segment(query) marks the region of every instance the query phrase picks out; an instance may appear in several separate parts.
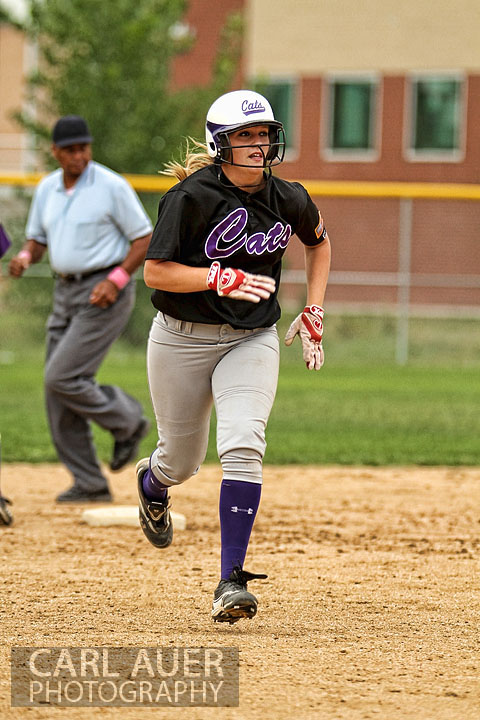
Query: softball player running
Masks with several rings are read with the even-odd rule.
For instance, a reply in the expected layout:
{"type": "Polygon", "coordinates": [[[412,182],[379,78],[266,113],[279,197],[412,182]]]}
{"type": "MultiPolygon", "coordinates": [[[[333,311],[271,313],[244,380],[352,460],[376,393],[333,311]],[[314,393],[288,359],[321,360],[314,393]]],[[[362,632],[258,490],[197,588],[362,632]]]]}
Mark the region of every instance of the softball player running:
{"type": "Polygon", "coordinates": [[[185,166],[171,162],[166,171],[180,180],[160,201],[158,219],[146,257],[144,273],[146,285],[154,289],[151,300],[157,311],[149,336],[147,355],[148,379],[158,427],[158,444],[152,455],[137,464],[141,528],[150,542],[161,549],[172,543],[169,489],[184,482],[197,472],[206,455],[211,410],[214,402],[217,416],[217,448],[223,472],[219,505],[221,533],[221,579],[214,593],[212,620],[231,623],[256,615],[257,599],[247,589],[247,581],[268,576],[244,571],[243,564],[261,493],[265,430],[276,392],[279,361],[279,343],[275,324],[281,314],[277,296],[283,254],[294,232],[305,246],[307,305],[289,328],[285,341],[288,346],[299,335],[307,368],[319,370],[323,363],[322,337],[323,303],[330,262],[330,243],[320,214],[303,186],[272,176],[271,167],[282,163],[285,146],[283,128],[264,97],[247,89],[221,95],[212,105],[206,117],[206,147],[199,144],[193,151],[187,147],[185,166]]]}

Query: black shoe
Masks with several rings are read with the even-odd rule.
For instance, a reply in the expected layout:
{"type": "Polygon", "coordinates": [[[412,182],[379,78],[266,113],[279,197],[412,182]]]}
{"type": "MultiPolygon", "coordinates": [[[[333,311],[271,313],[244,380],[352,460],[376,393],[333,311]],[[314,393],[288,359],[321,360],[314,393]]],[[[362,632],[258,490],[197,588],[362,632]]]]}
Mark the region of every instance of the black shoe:
{"type": "Polygon", "coordinates": [[[245,571],[239,566],[236,566],[227,580],[221,579],[215,591],[211,615],[215,622],[227,622],[232,624],[243,618],[253,618],[257,611],[258,602],[255,596],[247,591],[247,582],[254,579],[265,579],[269,576],[265,574],[256,574],[245,571]]]}
{"type": "Polygon", "coordinates": [[[112,502],[112,496],[108,488],[109,487],[94,491],[86,491],[79,488],[75,485],[73,486],[56,497],[56,503],[107,503],[112,502]]]}
{"type": "Polygon", "coordinates": [[[150,500],[145,497],[143,490],[143,478],[149,467],[149,458],[145,458],[138,462],[136,467],[139,501],[139,514],[140,524],[144,534],[152,545],[159,548],[166,548],[171,544],[173,536],[173,527],[169,510],[170,506],[170,499],[168,493],[165,502],[150,500]]]}
{"type": "Polygon", "coordinates": [[[128,439],[121,441],[115,441],[112,459],[110,463],[110,470],[117,471],[136,458],[140,442],[148,433],[150,429],[150,422],[146,417],[142,417],[138,426],[134,433],[128,439]]]}
{"type": "Polygon", "coordinates": [[[7,506],[11,505],[11,501],[4,497],[0,495],[0,525],[8,526],[13,523],[13,518],[7,506]]]}

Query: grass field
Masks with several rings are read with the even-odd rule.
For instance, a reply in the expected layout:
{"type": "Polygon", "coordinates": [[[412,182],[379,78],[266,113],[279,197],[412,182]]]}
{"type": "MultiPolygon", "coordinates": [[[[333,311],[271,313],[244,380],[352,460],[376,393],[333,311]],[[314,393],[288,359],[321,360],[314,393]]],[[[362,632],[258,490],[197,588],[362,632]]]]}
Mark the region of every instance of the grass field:
{"type": "MultiPolygon", "coordinates": [[[[434,368],[383,366],[337,366],[329,362],[318,374],[305,370],[299,357],[293,363],[290,359],[282,364],[277,397],[268,428],[266,462],[273,464],[297,463],[322,464],[381,464],[480,465],[480,368],[434,368]]],[[[43,404],[43,356],[38,350],[35,354],[1,367],[2,383],[1,417],[2,453],[4,461],[46,462],[56,459],[47,428],[43,404]]],[[[110,354],[99,375],[101,381],[119,384],[141,400],[149,416],[153,419],[146,378],[144,352],[126,352],[116,350],[110,354]]],[[[104,462],[110,458],[112,440],[110,434],[94,428],[100,457],[104,462]]],[[[213,423],[207,460],[216,461],[213,423]]],[[[153,429],[141,447],[147,454],[156,440],[153,429]]],[[[291,351],[284,349],[281,354],[285,357],[291,351]]]]}
{"type": "MultiPolygon", "coordinates": [[[[395,365],[395,318],[331,316],[327,313],[325,338],[326,364],[318,374],[304,368],[299,341],[289,348],[282,346],[279,388],[268,428],[266,463],[350,464],[463,465],[480,465],[480,348],[477,320],[411,320],[409,364],[403,368],[395,365]]],[[[17,282],[2,282],[0,296],[0,358],[2,458],[6,461],[46,462],[57,460],[50,440],[43,404],[44,329],[51,302],[52,280],[32,278],[17,282]]],[[[145,368],[145,346],[153,311],[149,298],[150,292],[142,283],[138,283],[136,307],[123,338],[114,345],[99,373],[99,381],[119,384],[142,401],[148,415],[153,419],[145,368]]],[[[101,461],[110,459],[112,436],[94,427],[101,461]]],[[[213,422],[207,461],[217,461],[213,422]]],[[[142,452],[149,453],[156,440],[153,429],[142,445],[142,452]]],[[[286,313],[279,324],[279,335],[283,337],[291,317],[286,313]]]]}

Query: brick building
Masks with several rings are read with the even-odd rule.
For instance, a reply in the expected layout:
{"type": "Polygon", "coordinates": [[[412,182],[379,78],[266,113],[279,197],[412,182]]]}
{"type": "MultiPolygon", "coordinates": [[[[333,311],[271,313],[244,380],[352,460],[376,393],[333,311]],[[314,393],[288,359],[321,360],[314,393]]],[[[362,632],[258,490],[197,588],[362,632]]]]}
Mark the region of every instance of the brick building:
{"type": "MultiPolygon", "coordinates": [[[[421,3],[414,0],[366,0],[360,4],[349,0],[252,0],[246,3],[248,21],[244,63],[245,77],[257,78],[287,126],[290,147],[280,173],[285,177],[315,180],[480,183],[480,54],[478,47],[480,4],[475,0],[461,0],[453,5],[445,0],[421,3]]],[[[333,244],[333,278],[327,302],[383,304],[395,303],[401,294],[412,306],[429,303],[441,313],[453,305],[474,313],[480,302],[480,202],[416,200],[402,210],[399,199],[343,198],[316,198],[326,218],[333,244]],[[410,275],[408,289],[399,287],[399,273],[410,275]],[[356,284],[373,270],[379,275],[362,285],[356,284]],[[353,284],[340,284],[347,275],[353,284]]],[[[301,263],[297,252],[289,255],[293,268],[301,263]]]]}
{"type": "Polygon", "coordinates": [[[26,72],[34,65],[34,51],[25,41],[23,34],[19,31],[4,24],[0,23],[0,171],[8,172],[13,171],[23,171],[32,165],[34,159],[29,152],[29,141],[27,136],[16,123],[11,114],[20,109],[24,101],[24,80],[26,72]]]}
{"type": "MultiPolygon", "coordinates": [[[[191,0],[183,23],[197,39],[192,51],[176,60],[171,82],[178,86],[207,82],[221,28],[229,12],[241,11],[245,18],[244,52],[235,87],[254,86],[267,95],[286,128],[288,143],[286,162],[277,170],[283,177],[302,180],[467,183],[480,183],[480,54],[478,50],[479,0],[420,2],[416,0],[365,0],[360,4],[350,0],[223,0],[213,13],[210,0],[191,0]]],[[[474,311],[480,303],[480,258],[479,247],[480,203],[461,200],[414,200],[406,210],[397,198],[339,198],[317,197],[334,244],[333,279],[327,301],[344,303],[394,304],[399,296],[399,274],[409,274],[408,300],[412,305],[459,306],[474,311]],[[378,273],[360,285],[363,274],[378,273]]],[[[19,33],[0,24],[0,170],[26,170],[30,162],[28,142],[8,117],[10,108],[17,107],[22,98],[22,75],[36,58],[19,33]]],[[[289,269],[301,268],[301,251],[293,243],[285,263],[289,269]]]]}

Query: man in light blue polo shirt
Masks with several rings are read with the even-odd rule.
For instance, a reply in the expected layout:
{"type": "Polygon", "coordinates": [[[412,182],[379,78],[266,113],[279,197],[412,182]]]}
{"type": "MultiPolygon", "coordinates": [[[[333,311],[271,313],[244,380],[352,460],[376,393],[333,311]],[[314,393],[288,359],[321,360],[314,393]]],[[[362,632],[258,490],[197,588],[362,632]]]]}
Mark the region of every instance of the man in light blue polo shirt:
{"type": "Polygon", "coordinates": [[[153,227],[133,189],[121,176],[92,160],[91,147],[92,138],[85,119],[72,115],[58,119],[53,130],[52,152],[60,167],[41,181],[36,189],[26,227],[26,242],[20,252],[10,262],[9,270],[12,277],[20,277],[28,266],[39,261],[47,248],[52,269],[56,277],[53,308],[47,324],[47,355],[45,371],[45,385],[47,412],[53,441],[59,457],[73,475],[73,486],[57,497],[57,502],[107,502],[112,500],[107,480],[98,462],[90,425],[91,420],[112,433],[115,442],[110,468],[116,471],[135,458],[141,439],[148,433],[150,425],[139,402],[117,386],[98,385],[95,376],[110,346],[125,328],[135,301],[135,281],[130,277],[143,262],[153,227]]]}

